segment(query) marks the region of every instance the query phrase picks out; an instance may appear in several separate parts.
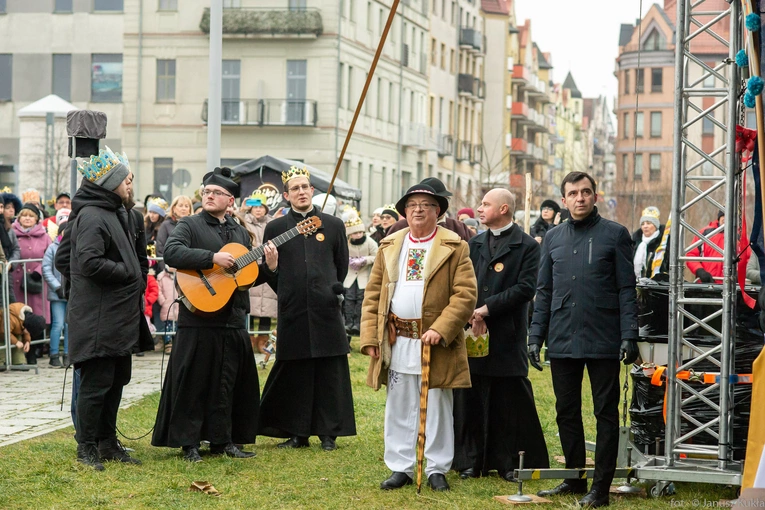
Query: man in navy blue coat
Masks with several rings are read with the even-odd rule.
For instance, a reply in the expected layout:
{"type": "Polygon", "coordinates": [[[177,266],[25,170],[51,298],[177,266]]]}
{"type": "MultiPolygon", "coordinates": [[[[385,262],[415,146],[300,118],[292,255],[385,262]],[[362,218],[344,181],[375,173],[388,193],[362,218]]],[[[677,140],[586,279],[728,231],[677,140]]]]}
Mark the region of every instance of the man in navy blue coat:
{"type": "MultiPolygon", "coordinates": [[[[546,234],[543,243],[537,285],[537,294],[529,339],[529,357],[532,365],[539,369],[539,352],[546,335],[556,402],[557,421],[567,468],[583,468],[585,464],[585,443],[581,412],[581,387],[585,365],[589,375],[597,424],[595,471],[591,489],[579,502],[581,506],[596,507],[608,505],[610,486],[616,466],[618,441],[619,359],[630,365],[637,359],[638,320],[631,236],[625,227],[601,217],[594,205],[597,197],[595,180],[584,172],[570,172],[561,183],[562,202],[570,212],[571,218],[546,234]]],[[[582,494],[587,491],[586,480],[568,479],[553,489],[539,492],[540,496],[582,494]]]]}

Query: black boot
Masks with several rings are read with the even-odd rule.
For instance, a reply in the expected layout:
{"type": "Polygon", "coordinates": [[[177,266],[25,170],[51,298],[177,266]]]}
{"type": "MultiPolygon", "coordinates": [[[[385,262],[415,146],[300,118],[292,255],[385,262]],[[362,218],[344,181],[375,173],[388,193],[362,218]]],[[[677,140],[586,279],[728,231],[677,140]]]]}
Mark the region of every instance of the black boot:
{"type": "Polygon", "coordinates": [[[62,367],[62,364],[59,358],[59,355],[51,355],[50,358],[49,364],[53,367],[62,367]]]}
{"type": "Polygon", "coordinates": [[[301,448],[309,446],[309,442],[307,437],[295,436],[277,445],[277,448],[301,448]]]}
{"type": "Polygon", "coordinates": [[[249,458],[257,456],[254,452],[243,451],[236,445],[232,443],[220,445],[210,445],[210,453],[213,455],[224,455],[231,458],[249,458]]]}
{"type": "Polygon", "coordinates": [[[100,460],[97,445],[90,443],[78,444],[77,451],[77,461],[93,468],[97,471],[104,471],[104,467],[100,460]]]}
{"type": "Polygon", "coordinates": [[[187,461],[193,463],[198,463],[203,462],[202,458],[199,451],[199,445],[198,444],[194,445],[181,447],[184,455],[183,458],[187,461]]]}
{"type": "Polygon", "coordinates": [[[130,456],[119,440],[115,437],[99,441],[98,450],[101,461],[108,461],[112,460],[131,464],[142,465],[141,461],[130,456]]]}

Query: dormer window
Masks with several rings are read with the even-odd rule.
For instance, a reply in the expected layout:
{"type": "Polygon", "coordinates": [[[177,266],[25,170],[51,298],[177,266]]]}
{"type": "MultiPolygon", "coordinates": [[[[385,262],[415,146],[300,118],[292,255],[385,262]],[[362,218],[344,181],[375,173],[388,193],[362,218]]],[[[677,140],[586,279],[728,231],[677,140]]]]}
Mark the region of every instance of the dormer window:
{"type": "Polygon", "coordinates": [[[658,30],[654,29],[648,36],[645,40],[644,44],[642,49],[646,51],[656,51],[664,49],[664,42],[662,36],[658,30]]]}

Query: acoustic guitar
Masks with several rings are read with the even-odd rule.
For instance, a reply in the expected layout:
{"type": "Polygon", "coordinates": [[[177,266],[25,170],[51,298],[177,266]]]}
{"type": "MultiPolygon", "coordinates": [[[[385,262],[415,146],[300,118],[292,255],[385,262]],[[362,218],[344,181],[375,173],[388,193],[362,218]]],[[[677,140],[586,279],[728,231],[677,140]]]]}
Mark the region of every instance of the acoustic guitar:
{"type": "MultiPolygon", "coordinates": [[[[235,256],[235,264],[230,269],[225,269],[215,263],[213,268],[205,270],[186,270],[178,269],[176,273],[176,287],[185,306],[192,312],[199,315],[208,315],[219,311],[226,305],[236,290],[250,287],[255,281],[259,273],[259,268],[256,262],[263,257],[265,250],[265,243],[251,250],[238,243],[228,243],[219,250],[235,256]]],[[[269,241],[277,247],[299,235],[310,236],[323,224],[318,216],[312,216],[302,221],[295,227],[269,241]]]]}

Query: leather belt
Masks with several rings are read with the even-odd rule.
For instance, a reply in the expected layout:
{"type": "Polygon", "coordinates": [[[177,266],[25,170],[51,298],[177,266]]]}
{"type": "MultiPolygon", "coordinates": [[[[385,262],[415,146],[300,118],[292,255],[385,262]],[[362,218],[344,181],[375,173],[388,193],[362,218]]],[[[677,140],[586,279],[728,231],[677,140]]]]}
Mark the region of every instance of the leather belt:
{"type": "Polygon", "coordinates": [[[401,336],[414,339],[420,339],[422,332],[422,323],[421,319],[403,319],[397,316],[393,313],[389,311],[388,320],[389,344],[394,345],[397,336],[401,336]]]}

